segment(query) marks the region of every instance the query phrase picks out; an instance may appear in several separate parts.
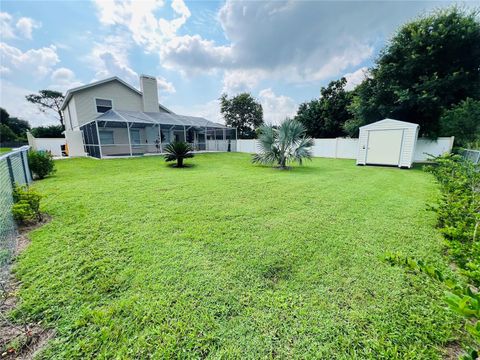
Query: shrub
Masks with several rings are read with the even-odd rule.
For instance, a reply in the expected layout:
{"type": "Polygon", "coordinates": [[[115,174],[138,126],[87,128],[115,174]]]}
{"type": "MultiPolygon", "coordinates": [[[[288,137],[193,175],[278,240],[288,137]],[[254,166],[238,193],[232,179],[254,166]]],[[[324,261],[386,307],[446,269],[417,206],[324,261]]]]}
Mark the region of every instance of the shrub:
{"type": "Polygon", "coordinates": [[[314,144],[313,139],[306,136],[306,129],[299,121],[287,118],[284,122],[277,127],[270,125],[265,125],[260,128],[260,133],[258,139],[260,148],[260,152],[253,155],[252,162],[266,165],[276,163],[280,169],[288,169],[288,163],[295,161],[302,165],[303,159],[311,159],[311,148],[314,144]]]}
{"type": "Polygon", "coordinates": [[[455,142],[457,146],[469,147],[480,140],[480,100],[476,100],[469,98],[461,102],[449,110],[445,111],[440,120],[441,127],[444,135],[449,136],[455,136],[455,142]]]}
{"type": "Polygon", "coordinates": [[[22,186],[14,185],[13,196],[14,203],[12,207],[12,213],[14,218],[17,222],[21,224],[34,223],[41,220],[40,205],[41,195],[26,186],[22,186]]]}
{"type": "Polygon", "coordinates": [[[176,167],[184,167],[183,163],[184,159],[194,157],[194,154],[192,153],[193,149],[190,144],[183,142],[174,142],[167,145],[164,149],[165,153],[164,157],[167,162],[173,161],[177,161],[176,167]]]}
{"type": "Polygon", "coordinates": [[[55,167],[53,157],[50,152],[40,151],[30,151],[28,154],[28,161],[30,169],[37,178],[42,179],[51,174],[55,172],[55,167]]]}
{"type": "MultiPolygon", "coordinates": [[[[445,300],[451,310],[462,316],[465,320],[465,329],[472,337],[478,346],[480,343],[480,293],[475,289],[469,286],[463,286],[456,281],[445,277],[440,270],[431,265],[425,263],[421,260],[416,260],[412,258],[403,256],[397,253],[388,253],[383,259],[392,265],[402,266],[410,271],[414,273],[423,273],[435,280],[445,287],[445,300]]],[[[470,348],[467,353],[460,358],[466,360],[473,360],[478,358],[478,349],[470,348]]]]}
{"type": "Polygon", "coordinates": [[[467,160],[458,155],[448,155],[435,158],[435,164],[424,169],[433,174],[440,186],[441,196],[435,209],[438,215],[438,224],[447,241],[452,256],[464,274],[469,277],[476,286],[480,286],[480,165],[467,160]]]}

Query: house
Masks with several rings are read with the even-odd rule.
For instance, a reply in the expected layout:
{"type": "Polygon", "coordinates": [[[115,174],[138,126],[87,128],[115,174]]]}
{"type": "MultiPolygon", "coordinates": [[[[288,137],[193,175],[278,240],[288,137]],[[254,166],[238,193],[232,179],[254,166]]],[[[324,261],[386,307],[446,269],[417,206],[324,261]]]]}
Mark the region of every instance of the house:
{"type": "Polygon", "coordinates": [[[165,144],[175,141],[187,141],[198,151],[221,151],[234,150],[236,143],[236,129],[198,117],[180,115],[176,114],[159,103],[158,98],[157,81],[155,77],[144,75],[140,75],[140,91],[118,77],[113,77],[68,90],[61,108],[65,120],[67,144],[73,148],[74,143],[82,142],[85,152],[90,156],[99,158],[111,156],[127,156],[162,153],[165,144]]]}

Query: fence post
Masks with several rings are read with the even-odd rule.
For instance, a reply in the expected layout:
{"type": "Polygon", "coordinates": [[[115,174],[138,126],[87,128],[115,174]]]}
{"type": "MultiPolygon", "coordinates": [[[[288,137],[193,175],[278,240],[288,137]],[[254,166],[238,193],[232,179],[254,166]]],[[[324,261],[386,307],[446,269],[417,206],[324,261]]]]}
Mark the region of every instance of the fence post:
{"type": "Polygon", "coordinates": [[[26,184],[28,185],[30,183],[29,178],[27,174],[27,170],[26,169],[27,165],[26,160],[27,162],[26,156],[26,152],[22,151],[20,154],[22,159],[22,167],[24,175],[25,181],[26,184]]]}
{"type": "Polygon", "coordinates": [[[11,183],[13,188],[15,184],[15,181],[13,171],[11,160],[9,156],[6,158],[7,166],[11,183]]]}

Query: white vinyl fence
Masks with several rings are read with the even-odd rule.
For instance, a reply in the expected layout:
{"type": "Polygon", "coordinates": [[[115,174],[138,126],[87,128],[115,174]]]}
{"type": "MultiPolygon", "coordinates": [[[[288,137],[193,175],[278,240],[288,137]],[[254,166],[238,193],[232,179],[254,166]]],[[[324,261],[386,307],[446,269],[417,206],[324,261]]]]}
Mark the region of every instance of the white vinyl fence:
{"type": "Polygon", "coordinates": [[[33,137],[30,132],[27,132],[27,137],[29,144],[33,150],[46,151],[50,152],[53,156],[60,157],[62,156],[62,146],[66,145],[66,138],[37,138],[33,137]]]}
{"type": "MultiPolygon", "coordinates": [[[[349,159],[356,159],[358,150],[358,139],[350,138],[333,138],[331,139],[314,139],[314,145],[312,149],[314,157],[338,158],[349,159]]],[[[418,139],[415,147],[414,160],[416,162],[424,162],[428,160],[430,156],[436,156],[452,151],[454,137],[440,137],[435,140],[431,140],[423,138],[418,139]]],[[[257,146],[257,140],[237,140],[236,152],[254,153],[258,151],[257,146]]]]}

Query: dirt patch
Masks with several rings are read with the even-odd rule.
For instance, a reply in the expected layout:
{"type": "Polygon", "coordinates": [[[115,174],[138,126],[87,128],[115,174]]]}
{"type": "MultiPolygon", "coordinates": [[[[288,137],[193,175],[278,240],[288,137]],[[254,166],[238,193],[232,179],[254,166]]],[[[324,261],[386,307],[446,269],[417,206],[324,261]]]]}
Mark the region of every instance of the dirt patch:
{"type": "Polygon", "coordinates": [[[443,357],[446,360],[455,360],[459,359],[461,355],[465,352],[462,348],[462,346],[457,342],[450,342],[445,348],[445,353],[443,357]]]}
{"type": "MultiPolygon", "coordinates": [[[[45,330],[38,324],[33,323],[23,324],[18,324],[9,319],[8,314],[16,307],[18,290],[20,286],[20,282],[11,274],[6,282],[0,290],[0,359],[32,359],[55,333],[51,330],[45,330]]],[[[47,223],[52,219],[48,216],[44,215],[39,223],[32,225],[24,226],[19,229],[19,234],[16,240],[16,247],[14,251],[14,257],[18,256],[30,243],[27,233],[47,223]]]]}

